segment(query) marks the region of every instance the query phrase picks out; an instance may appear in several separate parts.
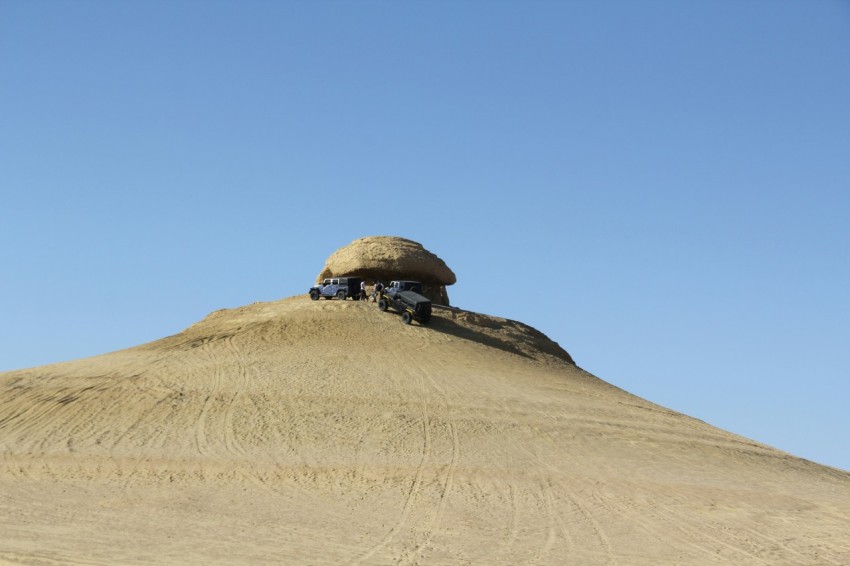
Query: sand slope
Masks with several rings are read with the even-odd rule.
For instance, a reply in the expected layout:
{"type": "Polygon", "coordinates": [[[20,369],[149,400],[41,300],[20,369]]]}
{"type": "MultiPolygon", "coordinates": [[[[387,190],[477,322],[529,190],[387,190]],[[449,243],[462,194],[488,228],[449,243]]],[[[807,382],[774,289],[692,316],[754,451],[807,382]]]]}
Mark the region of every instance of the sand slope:
{"type": "Polygon", "coordinates": [[[179,334],[149,344],[88,359],[0,374],[0,563],[41,564],[850,564],[850,474],[794,457],[629,395],[576,367],[558,346],[523,324],[471,313],[438,311],[430,327],[404,326],[397,315],[379,312],[373,304],[294,298],[215,313],[179,334]]]}

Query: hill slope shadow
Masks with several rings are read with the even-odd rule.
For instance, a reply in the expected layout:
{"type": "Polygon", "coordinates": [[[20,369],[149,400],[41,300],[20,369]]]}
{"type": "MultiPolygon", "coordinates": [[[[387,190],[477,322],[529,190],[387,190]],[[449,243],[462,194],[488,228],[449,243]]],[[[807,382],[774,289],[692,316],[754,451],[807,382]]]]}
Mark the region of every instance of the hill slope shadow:
{"type": "Polygon", "coordinates": [[[428,326],[433,330],[502,350],[509,353],[536,360],[541,354],[552,356],[571,364],[575,364],[570,354],[542,333],[532,327],[519,322],[457,309],[435,312],[428,326]]]}

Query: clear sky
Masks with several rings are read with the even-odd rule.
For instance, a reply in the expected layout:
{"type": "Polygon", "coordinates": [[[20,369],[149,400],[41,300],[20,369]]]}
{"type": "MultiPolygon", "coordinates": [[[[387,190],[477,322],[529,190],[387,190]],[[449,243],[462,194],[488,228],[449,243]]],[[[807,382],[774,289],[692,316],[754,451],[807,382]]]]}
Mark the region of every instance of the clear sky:
{"type": "Polygon", "coordinates": [[[0,0],[0,371],[96,355],[174,334],[218,309],[306,293],[330,253],[362,236],[395,235],[414,239],[445,260],[459,278],[448,294],[456,306],[529,323],[557,341],[589,372],[641,397],[808,459],[850,470],[850,87],[850,2],[837,0],[308,2],[304,1],[151,1],[141,2],[0,0]]]}

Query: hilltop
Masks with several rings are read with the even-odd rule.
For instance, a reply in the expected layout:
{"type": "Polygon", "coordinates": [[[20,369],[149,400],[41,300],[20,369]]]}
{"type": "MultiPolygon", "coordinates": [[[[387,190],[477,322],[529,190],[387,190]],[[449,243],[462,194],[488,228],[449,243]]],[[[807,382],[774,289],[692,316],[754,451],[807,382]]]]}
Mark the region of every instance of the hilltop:
{"type": "Polygon", "coordinates": [[[178,334],[129,349],[80,360],[0,374],[0,561],[16,564],[223,564],[246,563],[338,564],[850,564],[850,474],[803,460],[631,395],[582,370],[562,347],[523,323],[456,309],[437,309],[429,326],[403,325],[396,315],[380,312],[373,304],[297,297],[215,312],[178,334]]]}

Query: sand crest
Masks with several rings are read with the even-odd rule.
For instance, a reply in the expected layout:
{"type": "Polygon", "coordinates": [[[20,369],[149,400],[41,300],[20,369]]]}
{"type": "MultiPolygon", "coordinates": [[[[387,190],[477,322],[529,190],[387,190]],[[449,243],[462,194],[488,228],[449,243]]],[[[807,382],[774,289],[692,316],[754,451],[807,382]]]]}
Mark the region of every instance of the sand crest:
{"type": "Polygon", "coordinates": [[[305,296],[217,312],[179,334],[129,349],[81,360],[0,374],[0,561],[13,564],[237,564],[850,564],[850,474],[789,455],[630,395],[577,367],[567,352],[535,330],[516,322],[457,310],[437,309],[430,326],[403,325],[396,314],[382,313],[371,303],[309,299],[305,296]]]}

